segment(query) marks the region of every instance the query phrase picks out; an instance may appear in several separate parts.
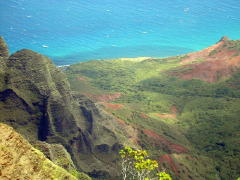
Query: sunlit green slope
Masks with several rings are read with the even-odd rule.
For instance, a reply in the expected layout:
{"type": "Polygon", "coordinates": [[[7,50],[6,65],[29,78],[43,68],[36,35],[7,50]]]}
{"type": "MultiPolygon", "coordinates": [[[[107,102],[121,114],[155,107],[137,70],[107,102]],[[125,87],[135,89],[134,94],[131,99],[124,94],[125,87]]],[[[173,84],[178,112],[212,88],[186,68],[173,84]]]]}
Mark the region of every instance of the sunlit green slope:
{"type": "Polygon", "coordinates": [[[150,58],[120,59],[97,61],[91,61],[70,66],[65,71],[71,84],[72,89],[88,96],[107,111],[125,122],[125,123],[130,124],[138,129],[138,144],[145,148],[151,150],[155,157],[172,172],[175,178],[184,180],[193,179],[226,180],[235,179],[240,173],[240,77],[240,72],[238,69],[240,65],[239,46],[239,41],[232,41],[225,38],[215,45],[202,51],[181,56],[166,58],[150,58]]]}

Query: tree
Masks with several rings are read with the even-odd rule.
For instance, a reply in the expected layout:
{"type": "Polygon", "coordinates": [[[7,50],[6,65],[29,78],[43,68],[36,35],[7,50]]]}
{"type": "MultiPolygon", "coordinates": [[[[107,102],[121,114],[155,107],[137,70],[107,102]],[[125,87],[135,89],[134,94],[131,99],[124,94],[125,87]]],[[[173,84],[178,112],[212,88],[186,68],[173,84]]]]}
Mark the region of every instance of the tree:
{"type": "MultiPolygon", "coordinates": [[[[122,159],[121,163],[122,169],[121,173],[122,173],[123,180],[150,180],[154,177],[154,173],[158,167],[158,161],[149,159],[147,151],[143,150],[134,150],[130,147],[125,147],[119,151],[120,155],[122,159]]],[[[157,176],[159,180],[172,180],[172,179],[170,175],[164,172],[158,172],[155,177],[157,176]]]]}

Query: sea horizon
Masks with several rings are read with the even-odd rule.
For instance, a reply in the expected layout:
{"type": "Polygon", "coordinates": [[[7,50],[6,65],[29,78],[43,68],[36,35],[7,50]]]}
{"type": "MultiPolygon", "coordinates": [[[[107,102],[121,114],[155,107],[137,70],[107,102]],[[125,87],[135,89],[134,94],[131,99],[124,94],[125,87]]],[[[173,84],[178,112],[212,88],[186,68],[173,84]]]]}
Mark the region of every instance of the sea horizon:
{"type": "Polygon", "coordinates": [[[214,0],[210,1],[204,0],[200,2],[196,0],[177,0],[169,2],[163,2],[155,0],[150,2],[146,0],[131,1],[123,0],[114,1],[104,0],[100,2],[96,0],[74,1],[76,0],[64,0],[60,3],[56,0],[11,0],[7,1],[0,1],[0,36],[3,36],[9,46],[10,52],[13,53],[21,49],[29,49],[50,57],[56,65],[63,65],[92,60],[103,59],[110,59],[128,57],[166,57],[184,54],[206,48],[216,43],[221,37],[226,36],[234,40],[239,39],[240,19],[240,7],[237,0],[222,1],[214,0]]]}

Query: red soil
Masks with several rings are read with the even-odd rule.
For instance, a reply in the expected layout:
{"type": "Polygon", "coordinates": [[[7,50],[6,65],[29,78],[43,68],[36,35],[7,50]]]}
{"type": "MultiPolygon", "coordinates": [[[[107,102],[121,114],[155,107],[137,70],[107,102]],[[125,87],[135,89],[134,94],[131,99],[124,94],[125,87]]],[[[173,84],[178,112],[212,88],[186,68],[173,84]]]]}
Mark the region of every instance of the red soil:
{"type": "Polygon", "coordinates": [[[138,135],[138,129],[135,125],[128,123],[121,119],[116,117],[117,116],[112,115],[111,113],[104,110],[103,111],[107,114],[109,114],[112,118],[110,122],[109,121],[103,121],[102,123],[110,129],[114,130],[113,131],[113,132],[120,131],[127,139],[126,141],[131,143],[135,145],[138,145],[139,140],[138,135]],[[105,122],[105,124],[103,123],[105,122]]]}
{"type": "Polygon", "coordinates": [[[144,132],[148,137],[152,138],[155,142],[159,144],[163,144],[169,151],[169,152],[174,153],[179,153],[177,154],[186,153],[189,151],[186,148],[180,145],[172,143],[172,142],[166,139],[162,136],[159,135],[153,131],[146,129],[145,128],[144,132]]]}
{"type": "Polygon", "coordinates": [[[182,60],[181,64],[183,64],[182,68],[183,67],[187,68],[188,70],[181,72],[175,72],[171,74],[177,76],[182,79],[187,80],[195,78],[198,79],[208,82],[216,82],[221,79],[225,77],[228,77],[234,73],[239,66],[240,68],[240,56],[235,54],[238,52],[235,50],[230,50],[226,47],[224,46],[225,42],[224,40],[223,40],[218,43],[210,47],[198,52],[192,53],[187,54],[188,57],[183,60],[182,60]],[[199,63],[191,64],[187,64],[195,61],[200,58],[204,60],[204,61],[199,63]],[[216,53],[210,56],[209,53],[213,51],[214,50],[216,50],[216,53]]]}
{"type": "Polygon", "coordinates": [[[178,112],[178,110],[176,106],[172,106],[171,108],[171,112],[174,114],[177,114],[178,112]]]}
{"type": "Polygon", "coordinates": [[[186,153],[188,150],[184,147],[180,145],[176,144],[171,144],[170,147],[170,149],[174,149],[177,153],[186,153]]]}
{"type": "Polygon", "coordinates": [[[145,119],[149,118],[146,114],[142,113],[140,115],[141,118],[145,119]]]}
{"type": "Polygon", "coordinates": [[[100,102],[98,103],[103,105],[107,108],[109,108],[113,110],[118,110],[124,107],[124,105],[122,104],[113,104],[104,102],[100,102]]]}
{"type": "Polygon", "coordinates": [[[96,101],[107,102],[112,101],[120,97],[121,95],[121,93],[106,94],[96,95],[92,94],[88,93],[90,94],[84,94],[87,96],[96,101]]]}
{"type": "Polygon", "coordinates": [[[117,122],[125,132],[125,136],[126,134],[128,138],[128,142],[130,142],[136,145],[138,145],[139,140],[138,136],[138,132],[137,128],[136,128],[131,124],[127,123],[123,120],[119,118],[115,117],[115,118],[117,122]]]}
{"type": "Polygon", "coordinates": [[[171,157],[170,155],[166,154],[162,156],[159,161],[161,163],[165,162],[170,165],[171,168],[173,172],[177,175],[178,175],[178,169],[174,161],[171,157]]]}
{"type": "Polygon", "coordinates": [[[224,41],[221,41],[216,44],[200,51],[186,54],[188,57],[183,59],[181,62],[181,64],[186,64],[196,61],[196,59],[203,58],[205,58],[209,56],[209,53],[216,49],[220,47],[224,44],[224,41]]]}
{"type": "Polygon", "coordinates": [[[119,118],[116,118],[117,122],[123,127],[127,126],[126,122],[123,120],[119,118]]]}
{"type": "Polygon", "coordinates": [[[178,111],[176,107],[177,106],[172,106],[171,109],[172,114],[171,112],[171,114],[167,113],[169,114],[165,113],[163,114],[157,113],[154,115],[161,118],[171,118],[175,119],[177,117],[177,113],[178,111]]]}

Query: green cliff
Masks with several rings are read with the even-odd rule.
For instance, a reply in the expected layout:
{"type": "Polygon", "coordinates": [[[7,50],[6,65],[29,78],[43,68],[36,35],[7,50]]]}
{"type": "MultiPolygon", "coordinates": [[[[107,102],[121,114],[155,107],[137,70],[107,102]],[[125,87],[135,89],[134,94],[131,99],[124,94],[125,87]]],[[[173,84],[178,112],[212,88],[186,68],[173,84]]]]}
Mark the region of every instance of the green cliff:
{"type": "MultiPolygon", "coordinates": [[[[76,93],[72,93],[67,79],[60,69],[53,65],[51,61],[46,57],[30,50],[24,49],[8,56],[8,50],[2,38],[1,40],[1,65],[5,65],[1,70],[0,93],[0,122],[6,123],[12,127],[34,145],[39,141],[44,141],[50,144],[61,144],[67,151],[70,155],[73,163],[77,170],[86,172],[95,177],[106,177],[115,176],[119,173],[116,168],[116,154],[121,146],[122,142],[128,138],[123,135],[120,139],[111,129],[118,125],[111,116],[105,113],[90,100],[83,96],[76,93]]],[[[58,146],[54,147],[56,153],[56,148],[62,148],[58,146]]]]}
{"type": "Polygon", "coordinates": [[[4,180],[11,179],[17,179],[22,180],[31,179],[60,180],[77,180],[77,178],[72,175],[64,169],[59,167],[53,163],[48,159],[38,150],[32,147],[21,135],[17,133],[10,127],[1,123],[0,124],[0,158],[0,179],[4,180]]]}

